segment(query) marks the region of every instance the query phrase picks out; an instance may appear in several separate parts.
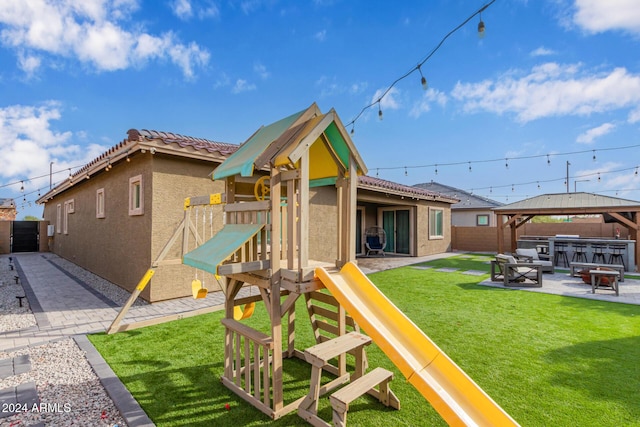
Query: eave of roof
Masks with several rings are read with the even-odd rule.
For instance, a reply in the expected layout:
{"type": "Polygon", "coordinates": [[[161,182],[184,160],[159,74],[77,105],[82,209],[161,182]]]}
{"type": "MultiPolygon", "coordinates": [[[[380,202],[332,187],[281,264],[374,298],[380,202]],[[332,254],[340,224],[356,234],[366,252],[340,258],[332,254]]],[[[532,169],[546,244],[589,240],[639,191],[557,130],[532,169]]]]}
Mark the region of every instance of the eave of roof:
{"type": "Polygon", "coordinates": [[[389,181],[374,177],[364,175],[358,177],[358,188],[389,194],[411,197],[422,200],[438,201],[453,204],[459,202],[459,199],[436,192],[423,189],[417,187],[409,186],[389,181]]]}
{"type": "Polygon", "coordinates": [[[130,129],[127,133],[128,137],[88,163],[71,175],[69,179],[63,181],[35,201],[40,204],[71,187],[77,182],[102,170],[107,166],[126,159],[138,151],[143,153],[148,150],[152,152],[163,153],[202,160],[221,162],[238,149],[238,145],[219,142],[167,132],[142,129],[130,129]]]}

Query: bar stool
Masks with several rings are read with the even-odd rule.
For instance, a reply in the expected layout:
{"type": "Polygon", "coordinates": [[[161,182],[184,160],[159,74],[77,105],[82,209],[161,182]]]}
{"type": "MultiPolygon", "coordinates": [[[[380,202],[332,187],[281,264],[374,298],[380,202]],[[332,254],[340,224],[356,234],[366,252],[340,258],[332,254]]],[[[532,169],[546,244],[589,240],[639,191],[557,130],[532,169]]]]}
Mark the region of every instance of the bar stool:
{"type": "Polygon", "coordinates": [[[592,246],[593,253],[592,258],[592,263],[596,263],[598,260],[602,263],[607,263],[605,251],[606,250],[606,246],[605,244],[601,244],[593,243],[592,246]]]}
{"type": "Polygon", "coordinates": [[[559,261],[563,261],[564,266],[567,267],[569,266],[569,262],[567,254],[568,244],[564,242],[556,242],[554,246],[554,265],[557,266],[559,265],[559,261]]]}
{"type": "Polygon", "coordinates": [[[626,245],[616,244],[610,244],[609,247],[611,251],[609,257],[609,264],[622,264],[626,271],[626,266],[624,262],[624,252],[626,248],[626,245]]]}
{"type": "Polygon", "coordinates": [[[574,252],[572,258],[572,262],[588,262],[587,256],[586,253],[586,244],[582,243],[575,243],[573,244],[574,252]]]}

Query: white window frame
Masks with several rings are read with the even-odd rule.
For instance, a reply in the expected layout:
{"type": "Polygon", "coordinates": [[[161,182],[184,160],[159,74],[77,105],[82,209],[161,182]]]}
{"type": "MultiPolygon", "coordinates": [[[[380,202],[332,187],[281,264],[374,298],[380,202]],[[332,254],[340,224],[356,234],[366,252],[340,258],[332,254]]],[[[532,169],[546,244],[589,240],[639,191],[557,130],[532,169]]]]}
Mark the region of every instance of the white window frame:
{"type": "Polygon", "coordinates": [[[136,215],[143,215],[144,211],[144,199],[143,184],[142,175],[137,175],[129,179],[129,215],[133,216],[136,215]]]}
{"type": "Polygon", "coordinates": [[[57,232],[59,235],[62,231],[62,206],[61,204],[57,204],[56,209],[56,226],[57,232]]]}
{"type": "Polygon", "coordinates": [[[438,239],[444,239],[444,209],[431,207],[429,209],[429,222],[428,220],[429,228],[429,239],[435,240],[438,239]],[[441,234],[436,234],[438,229],[434,230],[434,227],[437,227],[437,223],[435,226],[435,221],[438,221],[438,213],[440,214],[439,217],[441,232],[441,234]]]}
{"type": "Polygon", "coordinates": [[[65,201],[64,204],[63,230],[63,234],[68,235],[68,215],[74,213],[75,211],[75,206],[74,199],[70,199],[72,200],[65,201]]]}
{"type": "Polygon", "coordinates": [[[105,218],[105,192],[104,188],[101,188],[96,190],[96,218],[105,218]]]}

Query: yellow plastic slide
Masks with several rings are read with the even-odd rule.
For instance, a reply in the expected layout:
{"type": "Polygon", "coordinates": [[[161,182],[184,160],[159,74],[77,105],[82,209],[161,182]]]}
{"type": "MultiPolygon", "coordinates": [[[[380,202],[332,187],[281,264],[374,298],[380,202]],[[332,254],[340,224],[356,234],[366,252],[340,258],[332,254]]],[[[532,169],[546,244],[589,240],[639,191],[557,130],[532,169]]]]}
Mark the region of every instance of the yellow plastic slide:
{"type": "Polygon", "coordinates": [[[315,268],[316,275],[337,300],[400,370],[407,379],[431,404],[450,426],[519,426],[516,422],[497,404],[403,313],[387,298],[379,290],[356,265],[349,262],[337,273],[328,273],[323,267],[315,268]]]}

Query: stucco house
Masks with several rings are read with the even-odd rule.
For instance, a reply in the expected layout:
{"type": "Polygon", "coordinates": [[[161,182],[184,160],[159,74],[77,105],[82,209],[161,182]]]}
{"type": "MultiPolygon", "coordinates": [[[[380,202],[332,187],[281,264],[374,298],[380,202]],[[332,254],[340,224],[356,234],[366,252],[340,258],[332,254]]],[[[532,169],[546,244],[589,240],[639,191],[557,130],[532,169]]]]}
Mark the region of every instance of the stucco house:
{"type": "Polygon", "coordinates": [[[9,198],[0,198],[0,221],[14,221],[17,215],[17,211],[15,203],[13,199],[9,198]]]}
{"type": "Polygon", "coordinates": [[[427,183],[416,184],[415,187],[435,192],[458,199],[459,201],[451,206],[451,225],[455,227],[472,227],[476,226],[485,227],[493,227],[497,226],[496,215],[493,209],[502,206],[503,204],[488,198],[476,195],[461,189],[432,181],[427,183]]]}
{"type": "MultiPolygon", "coordinates": [[[[79,170],[40,198],[37,202],[44,205],[44,218],[54,229],[48,243],[51,251],[130,291],[134,289],[139,280],[165,246],[185,215],[185,198],[224,192],[225,181],[212,181],[212,171],[241,146],[165,132],[131,129],[124,140],[79,170]]],[[[386,248],[386,253],[410,256],[419,256],[444,252],[451,247],[450,224],[451,206],[457,199],[428,190],[415,188],[361,175],[358,180],[357,201],[356,252],[364,253],[363,234],[368,227],[378,225],[385,228],[392,243],[386,248]]],[[[309,195],[310,207],[310,249],[316,259],[332,259],[336,249],[326,244],[324,236],[337,230],[336,225],[326,221],[327,213],[335,209],[335,182],[313,187],[309,195]]],[[[191,295],[190,284],[197,273],[203,279],[201,272],[177,262],[160,267],[141,296],[151,302],[191,295]]],[[[201,212],[199,219],[204,235],[214,235],[223,225],[222,204],[201,212]]],[[[279,129],[284,119],[260,129],[279,129]]],[[[314,104],[302,112],[313,116],[318,107],[314,104]]],[[[210,285],[208,290],[216,290],[213,276],[204,278],[210,285]]],[[[254,182],[235,184],[254,186],[254,182]]]]}

